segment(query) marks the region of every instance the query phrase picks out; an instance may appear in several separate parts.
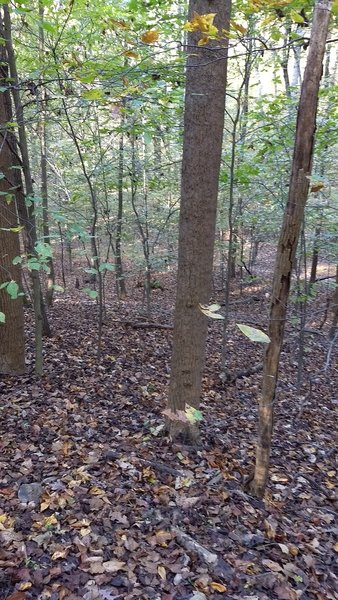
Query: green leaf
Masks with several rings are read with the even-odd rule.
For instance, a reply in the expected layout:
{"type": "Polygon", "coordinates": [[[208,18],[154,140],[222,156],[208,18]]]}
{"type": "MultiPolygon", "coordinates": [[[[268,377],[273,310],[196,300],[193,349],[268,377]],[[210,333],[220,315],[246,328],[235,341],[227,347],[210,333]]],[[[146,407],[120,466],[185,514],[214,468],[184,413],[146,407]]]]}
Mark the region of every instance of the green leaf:
{"type": "Polygon", "coordinates": [[[54,25],[52,23],[44,21],[44,22],[41,23],[42,28],[46,31],[50,33],[55,33],[56,29],[54,25]]]}
{"type": "Polygon", "coordinates": [[[54,290],[60,292],[64,292],[64,288],[61,286],[57,284],[54,284],[53,287],[54,290]]]}
{"type": "Polygon", "coordinates": [[[43,242],[37,242],[35,245],[35,250],[39,256],[43,259],[53,258],[52,257],[52,249],[50,245],[43,242]]]}
{"type": "Polygon", "coordinates": [[[304,22],[304,18],[298,12],[294,10],[291,10],[290,15],[292,19],[295,23],[302,23],[304,22]]]}
{"type": "Polygon", "coordinates": [[[146,132],[144,132],[143,137],[143,138],[145,145],[149,145],[152,141],[152,137],[150,133],[146,132]]]}
{"type": "Polygon", "coordinates": [[[200,410],[197,409],[189,405],[186,405],[186,409],[185,411],[188,421],[192,423],[198,422],[203,420],[203,416],[200,410]]]}
{"type": "Polygon", "coordinates": [[[18,226],[16,227],[11,227],[9,231],[16,233],[20,233],[24,228],[24,226],[18,226]]]}
{"type": "Polygon", "coordinates": [[[17,265],[22,263],[22,258],[21,256],[17,256],[13,258],[12,263],[13,265],[17,265]]]}
{"type": "Polygon", "coordinates": [[[100,272],[107,270],[112,271],[116,268],[115,267],[113,264],[106,262],[105,263],[101,263],[99,267],[99,272],[100,272]]]}
{"type": "Polygon", "coordinates": [[[242,333],[252,341],[262,343],[269,343],[270,339],[264,332],[259,329],[258,329],[248,326],[244,324],[240,324],[236,323],[237,327],[241,330],[242,333]]]}
{"type": "Polygon", "coordinates": [[[84,271],[91,274],[97,274],[98,272],[98,270],[96,268],[92,267],[88,268],[85,268],[84,271]]]}
{"type": "Polygon", "coordinates": [[[35,270],[39,271],[41,266],[40,262],[35,258],[31,258],[27,260],[27,265],[30,270],[35,270]]]}
{"type": "Polygon", "coordinates": [[[0,311],[0,323],[5,323],[6,319],[5,315],[4,313],[0,311]]]}
{"type": "Polygon", "coordinates": [[[213,304],[209,306],[205,305],[199,304],[199,308],[203,314],[210,318],[215,319],[223,320],[224,318],[222,315],[216,312],[220,307],[221,306],[217,304],[213,304]]]}
{"type": "Polygon", "coordinates": [[[13,280],[9,282],[6,288],[7,293],[10,295],[11,299],[17,299],[19,290],[19,287],[17,283],[13,280]]]}
{"type": "Polygon", "coordinates": [[[104,97],[104,93],[103,90],[99,89],[93,89],[89,90],[85,90],[82,94],[82,97],[88,100],[100,100],[104,97]]]}
{"type": "Polygon", "coordinates": [[[81,291],[85,293],[87,295],[92,299],[96,299],[98,295],[98,292],[89,288],[82,288],[81,291]]]}

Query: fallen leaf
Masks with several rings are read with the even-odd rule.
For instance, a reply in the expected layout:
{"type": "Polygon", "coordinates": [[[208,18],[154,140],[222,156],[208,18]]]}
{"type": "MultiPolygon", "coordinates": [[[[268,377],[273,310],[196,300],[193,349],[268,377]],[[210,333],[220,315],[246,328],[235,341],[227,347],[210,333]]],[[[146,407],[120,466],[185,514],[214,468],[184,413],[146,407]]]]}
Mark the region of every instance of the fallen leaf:
{"type": "Polygon", "coordinates": [[[262,564],[274,572],[280,572],[284,569],[276,562],[268,559],[263,559],[262,562],[262,564]]]}
{"type": "Polygon", "coordinates": [[[227,590],[226,586],[225,586],[222,584],[216,582],[212,582],[210,585],[210,586],[212,589],[221,593],[224,592],[228,591],[227,590]]]}
{"type": "Polygon", "coordinates": [[[162,566],[161,565],[157,567],[157,571],[161,579],[165,581],[166,579],[166,569],[162,566]]]}
{"type": "Polygon", "coordinates": [[[120,570],[124,567],[126,563],[115,559],[113,559],[103,563],[104,571],[110,573],[114,573],[120,570]]]}

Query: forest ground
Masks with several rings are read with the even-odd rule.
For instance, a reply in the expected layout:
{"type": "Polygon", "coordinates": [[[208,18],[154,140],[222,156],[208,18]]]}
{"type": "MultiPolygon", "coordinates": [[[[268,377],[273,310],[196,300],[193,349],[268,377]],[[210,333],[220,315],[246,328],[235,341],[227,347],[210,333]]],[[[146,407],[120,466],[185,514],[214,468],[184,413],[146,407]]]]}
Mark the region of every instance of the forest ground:
{"type": "MultiPolygon", "coordinates": [[[[0,600],[102,600],[142,598],[152,600],[246,600],[328,600],[338,598],[336,565],[337,559],[337,435],[338,377],[334,355],[326,374],[324,369],[328,347],[327,324],[319,330],[325,304],[325,283],[310,306],[306,327],[317,332],[306,335],[305,373],[301,396],[296,395],[298,327],[288,322],[276,402],[276,423],[268,490],[263,502],[243,492],[243,483],[253,466],[261,372],[239,378],[225,385],[220,379],[221,322],[210,322],[203,392],[200,446],[194,448],[170,442],[161,429],[169,376],[171,329],[139,328],[142,291],[129,281],[129,297],[119,305],[113,293],[106,292],[107,308],[103,333],[103,354],[99,364],[96,355],[96,303],[74,288],[75,272],[65,293],[58,294],[50,314],[54,337],[45,340],[45,374],[40,380],[32,374],[32,346],[28,355],[28,374],[20,378],[4,377],[0,382],[0,541],[0,600]]],[[[264,348],[247,340],[236,327],[235,322],[266,327],[268,310],[269,275],[262,268],[255,283],[245,285],[241,297],[238,283],[233,284],[231,318],[227,356],[229,372],[233,375],[261,362],[264,348]]],[[[172,324],[175,276],[170,272],[156,275],[165,288],[153,292],[153,320],[157,323],[172,324]]],[[[214,301],[223,301],[215,279],[214,301]]]]}

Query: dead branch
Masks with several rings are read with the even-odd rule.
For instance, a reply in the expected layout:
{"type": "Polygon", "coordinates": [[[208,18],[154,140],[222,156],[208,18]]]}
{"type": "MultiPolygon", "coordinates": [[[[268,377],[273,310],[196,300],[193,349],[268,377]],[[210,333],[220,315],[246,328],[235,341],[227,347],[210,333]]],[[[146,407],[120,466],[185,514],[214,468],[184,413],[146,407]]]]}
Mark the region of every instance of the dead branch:
{"type": "Polygon", "coordinates": [[[260,363],[256,365],[247,369],[244,369],[239,371],[233,375],[229,374],[226,380],[227,383],[234,383],[237,379],[249,376],[256,373],[260,372],[263,368],[263,365],[264,364],[260,363]]]}
{"type": "Polygon", "coordinates": [[[210,565],[216,565],[218,561],[218,557],[216,554],[209,551],[190,536],[182,531],[176,527],[172,527],[172,532],[175,534],[177,542],[186,550],[195,554],[204,562],[210,565]]]}

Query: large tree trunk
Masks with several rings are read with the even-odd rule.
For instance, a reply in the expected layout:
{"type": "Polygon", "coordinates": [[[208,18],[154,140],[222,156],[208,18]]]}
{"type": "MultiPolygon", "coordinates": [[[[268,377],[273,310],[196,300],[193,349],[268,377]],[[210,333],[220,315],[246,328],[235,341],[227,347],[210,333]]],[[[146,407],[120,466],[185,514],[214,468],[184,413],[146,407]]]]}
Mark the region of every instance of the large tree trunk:
{"type": "MultiPolygon", "coordinates": [[[[184,131],[179,238],[178,272],[172,359],[168,403],[170,415],[185,410],[187,404],[198,408],[200,400],[202,373],[204,363],[208,320],[199,310],[199,303],[205,304],[209,302],[212,286],[212,273],[219,175],[224,119],[227,57],[227,40],[208,42],[208,46],[197,46],[202,35],[200,31],[188,34],[188,50],[184,124],[184,131]]],[[[189,0],[189,19],[196,13],[201,14],[216,13],[214,24],[220,29],[228,30],[231,0],[189,0]]],[[[195,426],[169,419],[170,434],[173,438],[181,433],[191,439],[196,438],[197,432],[195,426]]]]}
{"type": "MultiPolygon", "coordinates": [[[[32,179],[24,118],[23,107],[19,89],[19,81],[16,64],[16,59],[12,40],[11,19],[9,4],[3,4],[4,24],[4,36],[6,43],[7,58],[11,77],[13,82],[12,93],[18,130],[19,143],[22,161],[22,167],[25,184],[26,197],[32,199],[34,195],[33,183],[32,179]]],[[[51,335],[42,296],[39,274],[38,270],[32,270],[31,274],[33,293],[33,299],[35,322],[35,371],[37,375],[42,375],[43,369],[42,338],[43,330],[46,335],[51,335]]],[[[34,207],[32,202],[29,208],[22,207],[21,216],[27,228],[27,241],[29,245],[29,255],[36,256],[35,245],[37,240],[34,207]]]]}
{"type": "MultiPolygon", "coordinates": [[[[9,231],[18,228],[18,222],[15,197],[15,191],[12,184],[13,155],[10,140],[9,132],[6,128],[6,124],[11,121],[11,115],[7,113],[10,102],[9,90],[0,91],[0,160],[2,175],[0,182],[0,285],[14,280],[21,289],[21,264],[13,265],[13,259],[20,255],[19,231],[9,231]]],[[[0,323],[0,374],[18,375],[25,372],[24,322],[22,296],[12,300],[6,289],[1,289],[0,294],[0,310],[5,316],[5,323],[0,323]]],[[[1,52],[0,82],[3,87],[7,87],[8,77],[3,46],[1,52]]]]}
{"type": "Polygon", "coordinates": [[[318,0],[314,11],[313,24],[307,62],[303,80],[297,118],[296,133],[288,200],[285,210],[283,223],[278,248],[274,274],[269,326],[270,341],[265,355],[262,390],[259,407],[259,427],[254,478],[247,483],[250,492],[260,497],[264,495],[268,474],[273,425],[273,406],[277,382],[280,355],[283,339],[292,270],[309,189],[309,179],[311,172],[319,86],[322,73],[322,66],[330,16],[330,0],[318,0]]]}

